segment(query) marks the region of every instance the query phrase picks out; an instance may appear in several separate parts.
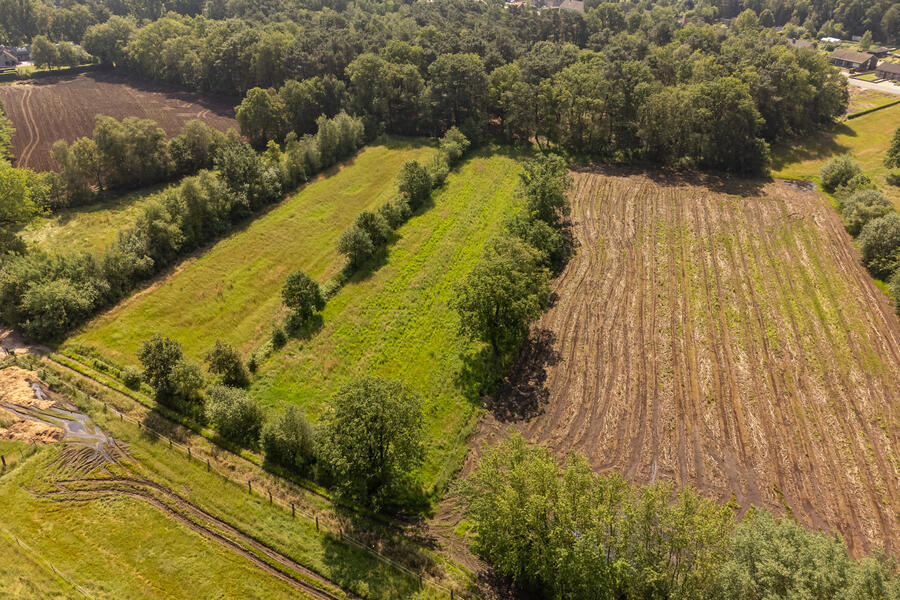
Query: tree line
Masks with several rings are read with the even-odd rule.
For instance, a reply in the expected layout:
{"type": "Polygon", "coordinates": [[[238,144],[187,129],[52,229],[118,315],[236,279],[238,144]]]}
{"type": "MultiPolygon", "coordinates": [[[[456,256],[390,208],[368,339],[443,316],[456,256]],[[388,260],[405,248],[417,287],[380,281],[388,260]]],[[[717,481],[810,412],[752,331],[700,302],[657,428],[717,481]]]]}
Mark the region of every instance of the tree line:
{"type": "MultiPolygon", "coordinates": [[[[820,175],[823,189],[833,194],[848,232],[855,237],[862,254],[863,263],[874,277],[887,283],[895,302],[898,314],[900,316],[900,213],[894,205],[861,170],[848,154],[832,159],[822,167],[820,175]]],[[[889,168],[900,167],[900,127],[895,133],[883,163],[889,168]]]]}
{"type": "Polygon", "coordinates": [[[750,173],[764,169],[768,162],[767,144],[821,127],[843,113],[847,103],[846,83],[820,54],[787,46],[785,36],[746,18],[727,31],[702,21],[682,24],[677,17],[685,6],[639,5],[589,2],[587,14],[502,7],[498,4],[450,0],[437,6],[427,3],[349,7],[343,10],[273,10],[265,17],[243,15],[235,4],[221,15],[208,2],[206,11],[155,15],[148,23],[117,15],[86,27],[79,41],[100,62],[131,70],[140,76],[200,90],[244,95],[239,112],[243,133],[259,148],[272,138],[280,143],[289,132],[310,133],[318,115],[334,116],[342,109],[365,120],[367,134],[387,133],[439,135],[454,125],[475,143],[487,134],[554,146],[568,152],[614,160],[641,160],[750,173]]]}
{"type": "Polygon", "coordinates": [[[60,139],[53,145],[52,155],[59,169],[46,174],[55,206],[77,205],[91,202],[103,191],[138,188],[182,177],[200,170],[213,168],[215,159],[220,149],[240,142],[236,131],[221,132],[198,120],[188,121],[178,136],[167,139],[164,130],[153,120],[128,117],[120,121],[108,116],[96,115],[92,137],[81,137],[70,144],[60,139]]]}
{"type": "Polygon", "coordinates": [[[617,473],[596,474],[582,455],[571,455],[562,467],[549,449],[528,445],[517,432],[498,446],[486,449],[473,473],[459,487],[475,547],[500,573],[537,597],[558,599],[661,600],[758,600],[780,598],[825,598],[847,600],[888,600],[900,597],[900,580],[895,559],[879,551],[856,561],[850,557],[840,536],[810,531],[789,517],[778,519],[766,510],[754,507],[736,524],[734,503],[721,504],[703,497],[688,487],[674,494],[670,484],[632,485],[617,473]]]}
{"type": "MultiPolygon", "coordinates": [[[[6,255],[0,265],[0,313],[4,322],[19,327],[29,336],[43,340],[52,339],[77,326],[99,310],[114,303],[129,293],[134,287],[173,263],[180,257],[228,233],[234,226],[266,206],[283,198],[283,194],[319,171],[352,154],[364,143],[362,122],[341,112],[333,119],[320,118],[317,134],[288,139],[283,149],[274,143],[261,155],[239,138],[226,136],[225,143],[216,149],[212,162],[215,170],[202,170],[195,176],[186,178],[178,187],[163,192],[148,203],[134,225],[120,232],[117,240],[100,257],[89,253],[49,253],[37,248],[6,255]]],[[[6,182],[0,180],[0,211],[9,204],[16,212],[16,226],[32,215],[19,214],[35,202],[26,184],[33,173],[23,169],[0,168],[0,176],[23,183],[17,187],[6,187],[6,182]]],[[[21,244],[12,225],[4,229],[9,243],[6,252],[21,244]]]]}

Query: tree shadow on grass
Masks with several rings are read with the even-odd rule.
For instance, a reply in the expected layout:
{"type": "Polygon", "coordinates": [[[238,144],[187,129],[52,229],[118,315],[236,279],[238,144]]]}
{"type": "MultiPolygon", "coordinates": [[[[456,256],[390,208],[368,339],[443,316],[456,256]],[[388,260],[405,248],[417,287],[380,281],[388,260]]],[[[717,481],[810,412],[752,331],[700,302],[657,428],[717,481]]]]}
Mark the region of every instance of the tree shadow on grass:
{"type": "MultiPolygon", "coordinates": [[[[341,534],[328,533],[324,537],[322,559],[328,570],[328,578],[343,588],[365,597],[382,590],[391,590],[392,597],[405,598],[414,598],[422,588],[422,583],[413,576],[409,575],[390,565],[387,561],[376,558],[371,552],[383,553],[383,541],[369,532],[356,528],[351,523],[344,527],[345,534],[368,549],[364,550],[342,538],[341,534]]],[[[416,558],[425,555],[417,552],[416,558]]]]}
{"type": "Polygon", "coordinates": [[[841,123],[826,131],[821,131],[805,137],[781,143],[773,148],[771,160],[771,168],[776,171],[782,170],[786,165],[811,160],[820,160],[843,154],[850,151],[850,147],[836,142],[837,135],[842,135],[850,137],[857,137],[857,133],[845,123],[841,123]]]}

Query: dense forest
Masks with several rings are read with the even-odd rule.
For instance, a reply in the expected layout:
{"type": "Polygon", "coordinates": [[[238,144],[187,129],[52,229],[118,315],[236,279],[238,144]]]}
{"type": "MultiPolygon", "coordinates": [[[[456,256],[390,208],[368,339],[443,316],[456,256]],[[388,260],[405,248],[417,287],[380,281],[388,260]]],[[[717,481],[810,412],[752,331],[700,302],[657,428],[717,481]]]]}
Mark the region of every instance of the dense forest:
{"type": "MultiPolygon", "coordinates": [[[[129,70],[146,78],[204,91],[244,95],[244,133],[260,148],[270,138],[280,142],[288,132],[311,133],[318,115],[332,116],[342,110],[365,119],[367,136],[383,132],[438,135],[455,125],[475,142],[492,133],[510,140],[532,140],[577,154],[615,160],[638,160],[748,173],[764,171],[768,161],[768,144],[821,127],[842,113],[848,100],[844,82],[820,54],[786,46],[786,38],[768,27],[772,10],[757,3],[729,28],[705,22],[734,11],[736,7],[705,7],[590,3],[586,14],[455,0],[440,3],[337,5],[314,10],[277,2],[251,6],[243,3],[130,3],[53,8],[25,0],[16,0],[0,21],[11,41],[39,34],[40,47],[53,48],[45,39],[75,41],[100,62],[129,70]]],[[[790,10],[776,6],[779,20],[788,14],[797,31],[847,12],[797,6],[790,10]]],[[[880,24],[897,6],[870,15],[880,26],[866,25],[884,39],[880,24]]],[[[38,52],[34,59],[51,64],[50,59],[38,52]]]]}

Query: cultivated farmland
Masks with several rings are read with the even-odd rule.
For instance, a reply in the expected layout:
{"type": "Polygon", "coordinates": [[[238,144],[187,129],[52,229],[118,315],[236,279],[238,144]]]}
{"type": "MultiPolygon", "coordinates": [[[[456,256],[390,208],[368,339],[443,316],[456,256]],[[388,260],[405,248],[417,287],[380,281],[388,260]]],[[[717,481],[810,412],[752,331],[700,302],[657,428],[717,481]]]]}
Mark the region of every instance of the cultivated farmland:
{"type": "Polygon", "coordinates": [[[70,142],[93,133],[95,115],[105,115],[121,119],[131,116],[155,120],[171,136],[176,135],[187,120],[198,119],[222,131],[237,127],[233,111],[234,99],[203,95],[156,84],[147,85],[113,73],[94,72],[80,75],[70,79],[48,78],[17,84],[0,86],[0,101],[16,129],[12,142],[12,153],[15,158],[14,165],[41,171],[52,170],[55,166],[50,153],[55,140],[63,139],[70,142]]]}
{"type": "Polygon", "coordinates": [[[839,530],[854,551],[885,545],[895,551],[900,534],[896,512],[900,502],[898,405],[900,398],[900,324],[889,303],[860,264],[858,253],[826,198],[806,187],[783,181],[743,184],[713,179],[685,181],[669,175],[586,171],[576,173],[572,217],[578,252],[554,285],[558,300],[540,320],[519,369],[492,408],[496,416],[483,427],[479,438],[500,432],[501,421],[517,421],[528,437],[559,452],[582,451],[598,471],[618,470],[634,481],[672,480],[677,485],[689,484],[725,501],[734,498],[743,511],[755,503],[793,514],[809,526],[839,530]]]}

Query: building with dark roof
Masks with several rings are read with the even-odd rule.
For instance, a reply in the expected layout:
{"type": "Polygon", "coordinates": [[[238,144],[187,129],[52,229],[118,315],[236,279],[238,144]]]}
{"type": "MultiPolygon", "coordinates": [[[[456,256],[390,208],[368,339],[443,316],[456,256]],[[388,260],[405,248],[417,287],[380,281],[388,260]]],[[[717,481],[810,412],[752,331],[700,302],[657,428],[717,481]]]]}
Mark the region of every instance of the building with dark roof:
{"type": "Polygon", "coordinates": [[[895,63],[883,62],[877,66],[875,70],[878,78],[890,80],[900,81],[900,63],[895,63]]]}
{"type": "Polygon", "coordinates": [[[841,49],[835,49],[829,56],[831,63],[836,66],[854,71],[866,71],[874,69],[877,63],[877,58],[873,55],[857,51],[841,49]]]}

